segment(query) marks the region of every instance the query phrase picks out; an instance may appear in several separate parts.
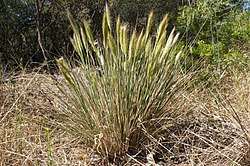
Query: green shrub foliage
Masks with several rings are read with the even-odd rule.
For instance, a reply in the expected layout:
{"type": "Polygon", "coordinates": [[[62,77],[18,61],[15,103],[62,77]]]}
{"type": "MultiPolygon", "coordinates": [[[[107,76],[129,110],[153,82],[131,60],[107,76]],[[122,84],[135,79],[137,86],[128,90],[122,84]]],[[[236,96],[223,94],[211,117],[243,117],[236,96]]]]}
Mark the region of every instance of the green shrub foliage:
{"type": "Polygon", "coordinates": [[[221,66],[226,67],[232,65],[239,67],[243,67],[249,65],[249,61],[250,27],[249,21],[250,19],[250,11],[243,8],[243,1],[233,1],[229,0],[221,1],[214,0],[208,1],[205,0],[201,1],[195,1],[197,0],[190,2],[186,5],[179,8],[179,13],[177,21],[177,29],[184,34],[183,39],[185,45],[189,45],[190,52],[192,56],[198,58],[202,58],[208,61],[210,65],[221,66]]]}

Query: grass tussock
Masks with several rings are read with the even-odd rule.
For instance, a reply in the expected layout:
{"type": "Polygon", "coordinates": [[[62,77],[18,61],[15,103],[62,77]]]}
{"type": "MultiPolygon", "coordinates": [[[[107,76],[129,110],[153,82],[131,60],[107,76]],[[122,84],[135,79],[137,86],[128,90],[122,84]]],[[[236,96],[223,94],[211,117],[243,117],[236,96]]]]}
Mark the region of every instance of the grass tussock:
{"type": "Polygon", "coordinates": [[[72,40],[75,49],[81,58],[81,62],[77,72],[74,71],[67,62],[62,59],[58,60],[58,64],[61,72],[65,79],[66,84],[59,85],[61,92],[65,92],[72,104],[65,103],[65,107],[58,112],[57,117],[65,128],[85,141],[91,142],[101,156],[109,158],[114,158],[128,152],[134,153],[138,151],[147,141],[156,136],[179,114],[178,109],[182,103],[180,95],[183,90],[188,87],[191,77],[190,73],[183,73],[181,69],[179,60],[181,55],[181,50],[177,50],[176,44],[178,36],[173,30],[168,37],[166,31],[168,16],[166,15],[162,20],[155,35],[151,35],[151,31],[153,14],[149,15],[147,26],[144,31],[138,32],[134,29],[130,35],[127,26],[122,24],[118,17],[115,28],[112,27],[108,8],[106,7],[104,14],[102,23],[103,37],[101,42],[96,45],[89,24],[84,20],[84,28],[79,28],[70,17],[70,19],[74,32],[72,40]],[[91,56],[90,52],[95,52],[91,56]]]}

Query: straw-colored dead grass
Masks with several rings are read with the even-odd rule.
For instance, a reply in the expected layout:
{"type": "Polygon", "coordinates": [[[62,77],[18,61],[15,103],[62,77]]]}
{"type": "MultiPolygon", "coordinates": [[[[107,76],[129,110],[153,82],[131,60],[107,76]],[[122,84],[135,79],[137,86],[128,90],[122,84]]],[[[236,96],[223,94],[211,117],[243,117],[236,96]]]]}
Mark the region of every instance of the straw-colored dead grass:
{"type": "MultiPolygon", "coordinates": [[[[163,133],[156,138],[151,138],[151,142],[146,146],[136,155],[127,154],[119,160],[120,165],[147,165],[145,164],[171,165],[249,165],[249,144],[248,136],[250,128],[249,120],[250,102],[250,77],[249,73],[240,72],[238,73],[231,73],[221,80],[221,86],[215,86],[194,92],[183,94],[188,102],[184,105],[182,109],[191,110],[176,118],[172,123],[163,133]]],[[[91,149],[87,145],[83,145],[78,139],[66,133],[58,128],[56,122],[50,114],[51,111],[58,109],[57,105],[61,103],[55,98],[62,96],[57,89],[51,77],[45,74],[31,73],[27,74],[21,74],[4,79],[1,85],[0,118],[1,123],[0,128],[0,165],[88,165],[92,162],[101,164],[101,160],[93,154],[91,149]]]]}
{"type": "Polygon", "coordinates": [[[50,111],[54,111],[55,109],[56,102],[53,98],[53,93],[48,89],[55,89],[56,87],[50,77],[44,74],[32,73],[26,74],[22,74],[5,79],[1,87],[2,92],[1,96],[0,119],[0,165],[52,165],[52,163],[56,165],[77,165],[79,164],[84,165],[84,161],[81,156],[85,153],[86,148],[81,147],[81,145],[77,143],[77,140],[59,129],[57,127],[53,119],[50,115],[50,111]]]}

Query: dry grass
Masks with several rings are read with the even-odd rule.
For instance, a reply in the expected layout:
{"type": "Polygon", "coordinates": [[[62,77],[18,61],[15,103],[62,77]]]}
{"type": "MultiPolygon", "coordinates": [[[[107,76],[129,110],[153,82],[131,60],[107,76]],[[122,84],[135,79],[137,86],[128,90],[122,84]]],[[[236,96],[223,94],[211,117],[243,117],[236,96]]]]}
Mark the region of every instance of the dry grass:
{"type": "MultiPolygon", "coordinates": [[[[183,107],[184,113],[173,121],[157,138],[151,138],[151,141],[136,155],[127,154],[119,161],[120,165],[144,165],[149,163],[163,165],[243,165],[249,165],[249,140],[248,136],[250,128],[249,116],[250,106],[250,76],[248,72],[232,72],[220,80],[221,86],[213,86],[209,88],[200,89],[192,93],[183,94],[187,101],[183,107]],[[150,160],[150,154],[153,154],[154,158],[150,160]]],[[[0,86],[0,104],[0,165],[90,165],[90,162],[98,163],[98,156],[94,156],[91,148],[86,145],[82,144],[79,140],[59,129],[56,122],[49,113],[58,109],[58,102],[57,98],[61,96],[57,90],[55,85],[51,77],[45,74],[32,73],[26,74],[20,74],[2,79],[0,86]]]]}
{"type": "Polygon", "coordinates": [[[148,147],[146,147],[146,154],[144,157],[150,153],[155,153],[155,162],[161,163],[163,165],[200,165],[213,166],[222,165],[240,165],[244,166],[250,164],[249,159],[250,149],[249,134],[250,124],[249,120],[250,110],[250,75],[246,72],[232,72],[221,79],[219,85],[215,84],[208,88],[206,87],[198,89],[191,94],[183,94],[187,99],[186,105],[183,106],[183,114],[178,118],[157,138],[154,141],[150,142],[148,147]]]}
{"type": "Polygon", "coordinates": [[[56,102],[52,97],[55,95],[48,90],[54,87],[52,79],[46,75],[32,72],[34,73],[22,74],[5,79],[1,86],[2,94],[1,92],[0,123],[0,165],[64,165],[62,164],[71,165],[77,165],[85,162],[80,158],[86,148],[80,147],[75,138],[71,137],[64,132],[57,128],[52,117],[50,115],[50,111],[54,111],[56,102]]]}

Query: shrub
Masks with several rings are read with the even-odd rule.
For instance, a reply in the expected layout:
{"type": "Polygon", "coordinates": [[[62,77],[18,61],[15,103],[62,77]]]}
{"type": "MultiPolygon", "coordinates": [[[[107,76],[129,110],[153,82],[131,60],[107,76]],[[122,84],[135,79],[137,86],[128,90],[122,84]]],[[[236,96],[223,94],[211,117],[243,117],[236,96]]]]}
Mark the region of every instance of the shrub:
{"type": "Polygon", "coordinates": [[[177,99],[183,89],[188,86],[189,80],[191,74],[183,73],[180,69],[180,65],[181,51],[176,49],[176,44],[178,36],[173,30],[167,39],[166,33],[168,18],[166,14],[161,21],[155,36],[151,35],[152,18],[153,14],[149,15],[145,31],[138,33],[135,28],[129,36],[128,26],[121,23],[120,18],[117,19],[115,28],[112,27],[108,8],[106,6],[103,18],[102,27],[103,37],[101,43],[96,44],[89,25],[85,19],[83,23],[84,28],[79,28],[69,16],[74,32],[72,43],[81,60],[78,71],[72,69],[69,63],[62,59],[57,60],[61,72],[65,79],[64,83],[59,84],[59,87],[68,99],[67,101],[63,101],[65,106],[57,111],[57,117],[65,129],[80,137],[84,141],[90,143],[94,146],[96,151],[105,157],[112,158],[116,156],[122,155],[127,152],[134,152],[143,146],[144,143],[149,140],[149,136],[154,137],[158,135],[171,120],[178,115],[178,108],[182,103],[177,99]],[[98,66],[100,72],[96,71],[98,66]]]}
{"type": "Polygon", "coordinates": [[[197,1],[195,0],[184,6],[179,8],[179,12],[176,24],[178,28],[177,29],[183,34],[183,41],[185,41],[184,45],[190,45],[190,52],[193,57],[202,59],[207,61],[210,65],[217,67],[227,68],[227,66],[232,65],[238,68],[243,68],[249,64],[249,43],[250,33],[249,20],[250,14],[249,10],[243,11],[242,1],[237,2],[229,0],[221,1],[214,0],[208,1],[197,1]]]}

